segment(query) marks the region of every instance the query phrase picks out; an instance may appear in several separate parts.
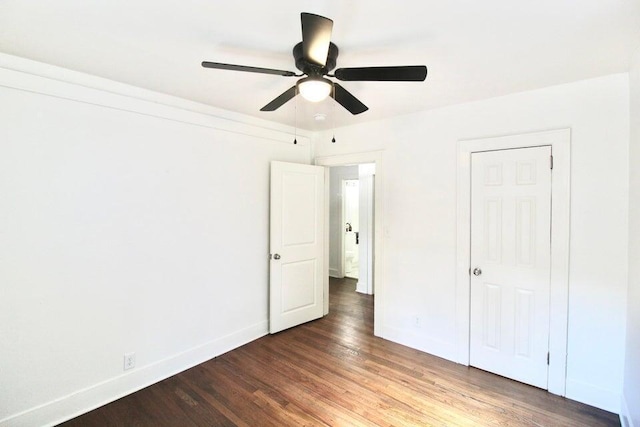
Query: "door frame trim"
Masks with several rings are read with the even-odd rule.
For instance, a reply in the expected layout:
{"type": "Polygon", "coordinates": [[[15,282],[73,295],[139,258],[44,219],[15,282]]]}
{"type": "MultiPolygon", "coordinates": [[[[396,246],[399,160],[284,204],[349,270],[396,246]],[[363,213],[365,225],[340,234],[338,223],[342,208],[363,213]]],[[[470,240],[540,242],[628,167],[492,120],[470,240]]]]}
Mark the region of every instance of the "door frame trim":
{"type": "MultiPolygon", "coordinates": [[[[383,269],[384,251],[383,226],[384,222],[383,201],[383,182],[384,177],[383,160],[383,150],[375,151],[318,157],[314,158],[314,164],[327,167],[374,163],[376,170],[374,177],[374,208],[375,212],[374,225],[374,246],[375,250],[373,271],[375,284],[374,303],[374,336],[384,337],[383,327],[384,323],[385,293],[385,283],[383,269]]],[[[326,274],[324,278],[325,294],[325,315],[328,314],[329,308],[329,229],[329,203],[325,205],[325,268],[326,274]]],[[[325,174],[325,200],[329,201],[329,186],[330,174],[328,170],[325,174]]]]}
{"type": "Polygon", "coordinates": [[[457,362],[469,366],[470,310],[470,247],[471,195],[471,153],[478,152],[544,146],[551,146],[553,161],[551,196],[552,200],[551,217],[551,259],[549,345],[550,358],[548,372],[548,392],[562,396],[566,395],[566,371],[568,316],[570,213],[570,150],[571,130],[568,128],[555,130],[514,135],[457,141],[457,234],[456,257],[456,326],[457,362]]]}

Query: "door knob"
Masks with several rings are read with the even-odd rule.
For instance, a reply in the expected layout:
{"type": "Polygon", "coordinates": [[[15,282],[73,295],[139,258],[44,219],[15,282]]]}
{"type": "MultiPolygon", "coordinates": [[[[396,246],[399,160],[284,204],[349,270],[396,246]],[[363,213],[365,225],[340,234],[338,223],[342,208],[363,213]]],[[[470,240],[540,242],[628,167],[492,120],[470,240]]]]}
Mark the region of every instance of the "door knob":
{"type": "Polygon", "coordinates": [[[273,255],[273,257],[275,260],[279,260],[281,257],[280,255],[276,253],[276,254],[273,255]]]}
{"type": "Polygon", "coordinates": [[[482,270],[479,268],[477,267],[473,269],[473,274],[476,276],[480,276],[482,274],[482,270]]]}

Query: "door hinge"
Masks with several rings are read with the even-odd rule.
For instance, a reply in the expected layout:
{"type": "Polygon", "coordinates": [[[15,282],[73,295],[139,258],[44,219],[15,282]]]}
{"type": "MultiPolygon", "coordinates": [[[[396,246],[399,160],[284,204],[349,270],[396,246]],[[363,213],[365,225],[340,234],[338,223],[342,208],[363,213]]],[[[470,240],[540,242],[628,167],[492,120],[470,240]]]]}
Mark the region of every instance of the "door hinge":
{"type": "Polygon", "coordinates": [[[550,361],[550,354],[548,351],[547,356],[547,365],[549,365],[550,361]]]}
{"type": "Polygon", "coordinates": [[[553,169],[553,155],[550,155],[550,169],[553,169]]]}

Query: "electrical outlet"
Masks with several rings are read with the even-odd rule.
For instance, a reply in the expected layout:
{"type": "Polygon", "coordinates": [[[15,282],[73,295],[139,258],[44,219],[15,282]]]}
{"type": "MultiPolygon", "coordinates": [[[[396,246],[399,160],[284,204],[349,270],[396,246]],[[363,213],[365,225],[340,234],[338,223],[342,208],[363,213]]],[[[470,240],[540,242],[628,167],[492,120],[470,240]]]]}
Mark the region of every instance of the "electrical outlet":
{"type": "Polygon", "coordinates": [[[414,319],[414,325],[416,328],[420,328],[421,324],[421,318],[419,316],[415,316],[414,319]]]}
{"type": "Polygon", "coordinates": [[[133,353],[125,353],[124,356],[124,367],[123,365],[124,370],[128,370],[134,368],[135,366],[136,361],[136,357],[135,352],[131,352],[133,353]]]}

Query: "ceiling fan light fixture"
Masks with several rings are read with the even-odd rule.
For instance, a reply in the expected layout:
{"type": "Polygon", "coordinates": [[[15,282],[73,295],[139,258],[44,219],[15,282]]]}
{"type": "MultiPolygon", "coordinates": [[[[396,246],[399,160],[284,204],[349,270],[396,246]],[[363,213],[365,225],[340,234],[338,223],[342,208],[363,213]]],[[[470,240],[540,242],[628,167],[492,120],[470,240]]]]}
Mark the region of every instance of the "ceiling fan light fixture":
{"type": "Polygon", "coordinates": [[[320,77],[307,77],[299,80],[297,83],[298,91],[302,97],[311,102],[319,102],[327,98],[330,94],[334,85],[330,80],[320,77]]]}

